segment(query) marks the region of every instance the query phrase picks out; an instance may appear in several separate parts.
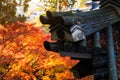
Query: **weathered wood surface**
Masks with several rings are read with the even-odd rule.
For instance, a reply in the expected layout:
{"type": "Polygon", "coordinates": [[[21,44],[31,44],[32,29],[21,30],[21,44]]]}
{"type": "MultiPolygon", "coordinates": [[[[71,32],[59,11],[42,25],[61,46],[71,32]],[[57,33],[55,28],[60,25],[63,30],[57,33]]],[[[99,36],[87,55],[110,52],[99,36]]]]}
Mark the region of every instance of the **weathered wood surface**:
{"type": "MultiPolygon", "coordinates": [[[[81,23],[81,26],[84,30],[86,36],[88,36],[107,27],[112,24],[118,21],[120,21],[120,16],[118,12],[115,8],[109,7],[105,8],[107,9],[100,9],[92,11],[84,12],[74,13],[74,14],[71,12],[48,12],[50,17],[48,17],[40,16],[40,19],[43,24],[50,24],[50,31],[52,34],[52,39],[54,39],[59,40],[59,39],[56,34],[58,33],[56,32],[60,32],[60,29],[63,30],[65,36],[64,39],[68,41],[72,41],[73,40],[68,40],[66,37],[69,35],[71,35],[70,28],[78,21],[82,22],[81,23]],[[59,28],[60,27],[62,28],[59,28]]],[[[71,39],[73,38],[68,38],[71,39]]],[[[71,37],[73,36],[69,36],[71,37]]]]}
{"type": "Polygon", "coordinates": [[[92,55],[88,53],[84,53],[74,52],[69,52],[65,51],[67,52],[63,51],[59,51],[60,55],[63,56],[68,56],[72,58],[87,59],[92,59],[92,55]]]}
{"type": "Polygon", "coordinates": [[[100,2],[101,8],[102,8],[107,5],[110,5],[107,3],[114,4],[112,5],[116,6],[120,8],[120,0],[101,0],[100,2]]]}
{"type": "Polygon", "coordinates": [[[100,20],[104,20],[103,21],[108,18],[108,19],[113,17],[111,16],[118,13],[116,12],[118,11],[113,10],[109,10],[103,11],[105,10],[101,11],[103,10],[97,10],[95,11],[91,12],[93,11],[88,12],[84,12],[80,14],[79,12],[78,16],[76,13],[74,16],[62,16],[58,18],[63,25],[66,26],[70,27],[72,25],[78,21],[79,21],[83,24],[87,24],[95,22],[99,22],[100,20]]]}
{"type": "MultiPolygon", "coordinates": [[[[86,36],[87,36],[95,32],[103,29],[109,26],[109,25],[114,23],[120,20],[120,17],[116,11],[113,11],[105,13],[101,16],[100,14],[99,14],[95,16],[95,14],[93,17],[89,16],[85,18],[86,17],[79,17],[81,18],[77,17],[71,16],[73,17],[69,16],[66,16],[62,17],[63,19],[63,20],[59,22],[63,24],[60,26],[65,27],[63,29],[69,32],[71,31],[69,31],[71,26],[72,26],[74,22],[70,22],[72,21],[73,18],[73,21],[78,21],[79,20],[83,20],[83,22],[81,21],[82,23],[81,27],[83,28],[86,36]]],[[[54,28],[51,28],[51,31],[55,29],[55,27],[53,26],[50,26],[54,28]]],[[[56,25],[54,26],[61,27],[57,25],[56,25]]],[[[100,12],[101,14],[101,11],[100,12]]]]}
{"type": "Polygon", "coordinates": [[[99,21],[100,24],[96,24],[98,23],[90,25],[86,27],[83,26],[84,31],[86,36],[87,36],[97,31],[99,31],[107,27],[112,23],[116,22],[120,20],[118,17],[113,18],[107,19],[104,21],[99,21]],[[107,20],[108,20],[108,21],[107,22],[107,20]]]}

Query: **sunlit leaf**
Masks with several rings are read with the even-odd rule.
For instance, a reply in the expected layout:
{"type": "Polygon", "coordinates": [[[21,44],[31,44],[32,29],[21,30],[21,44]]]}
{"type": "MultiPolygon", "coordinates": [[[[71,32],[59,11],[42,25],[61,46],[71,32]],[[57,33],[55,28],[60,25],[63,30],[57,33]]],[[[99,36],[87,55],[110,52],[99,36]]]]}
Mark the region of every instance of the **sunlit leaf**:
{"type": "Polygon", "coordinates": [[[35,80],[39,79],[46,80],[56,79],[61,78],[56,74],[62,74],[59,76],[63,77],[63,79],[70,79],[74,77],[72,73],[68,71],[79,61],[74,61],[74,62],[68,57],[62,57],[57,53],[46,51],[44,48],[43,43],[45,40],[49,40],[50,42],[50,34],[47,34],[46,32],[39,28],[33,26],[33,25],[25,23],[19,22],[16,23],[13,23],[9,25],[5,25],[1,27],[2,32],[0,32],[0,39],[2,42],[2,44],[0,44],[0,66],[0,72],[3,74],[0,74],[0,78],[2,79],[2,78],[6,80],[16,80],[20,79],[25,80],[31,80],[29,79],[35,80]],[[4,77],[2,76],[4,73],[4,77]],[[67,77],[64,76],[66,75],[67,77]],[[67,71],[69,72],[66,72],[67,71]]]}

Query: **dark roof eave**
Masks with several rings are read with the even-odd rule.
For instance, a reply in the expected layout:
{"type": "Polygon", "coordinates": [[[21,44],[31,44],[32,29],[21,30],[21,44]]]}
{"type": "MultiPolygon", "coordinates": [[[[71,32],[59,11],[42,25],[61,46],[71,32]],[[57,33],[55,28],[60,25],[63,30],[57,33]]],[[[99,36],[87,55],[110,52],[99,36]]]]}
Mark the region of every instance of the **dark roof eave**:
{"type": "MultiPolygon", "coordinates": [[[[65,27],[61,25],[60,26],[62,28],[64,29],[62,30],[69,32],[67,33],[71,33],[70,30],[65,27]]],[[[51,28],[50,31],[51,32],[56,30],[59,26],[55,26],[51,28]]]]}

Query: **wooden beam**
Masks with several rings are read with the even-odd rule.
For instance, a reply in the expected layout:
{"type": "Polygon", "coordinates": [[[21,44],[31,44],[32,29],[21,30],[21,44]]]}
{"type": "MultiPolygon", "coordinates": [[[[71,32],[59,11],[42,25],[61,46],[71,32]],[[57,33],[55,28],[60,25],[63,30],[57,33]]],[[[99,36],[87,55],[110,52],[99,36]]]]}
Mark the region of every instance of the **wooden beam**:
{"type": "Polygon", "coordinates": [[[118,80],[117,73],[116,65],[115,60],[115,54],[113,40],[112,27],[113,26],[109,25],[106,30],[107,32],[107,37],[108,51],[108,59],[109,73],[109,80],[118,80]]]}
{"type": "Polygon", "coordinates": [[[72,58],[83,59],[92,59],[92,55],[88,53],[83,53],[75,52],[71,52],[59,51],[60,55],[63,56],[68,56],[72,58]]]}

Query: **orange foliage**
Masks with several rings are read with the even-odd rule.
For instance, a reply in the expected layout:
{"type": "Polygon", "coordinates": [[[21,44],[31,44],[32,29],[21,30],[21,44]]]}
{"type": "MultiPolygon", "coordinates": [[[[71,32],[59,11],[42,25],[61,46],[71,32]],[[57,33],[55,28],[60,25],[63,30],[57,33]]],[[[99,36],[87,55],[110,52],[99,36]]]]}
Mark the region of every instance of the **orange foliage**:
{"type": "Polygon", "coordinates": [[[46,51],[43,46],[44,39],[45,40],[51,39],[49,34],[45,35],[47,34],[44,35],[44,30],[43,32],[40,28],[36,28],[32,25],[24,23],[18,22],[17,23],[13,23],[9,25],[7,25],[0,27],[0,79],[9,80],[32,80],[30,79],[37,80],[41,79],[44,80],[51,80],[51,79],[55,80],[61,78],[66,80],[67,79],[74,79],[74,78],[73,74],[68,70],[73,67],[78,61],[74,61],[72,60],[68,57],[61,57],[58,53],[50,52],[46,51]]]}

